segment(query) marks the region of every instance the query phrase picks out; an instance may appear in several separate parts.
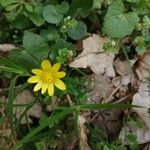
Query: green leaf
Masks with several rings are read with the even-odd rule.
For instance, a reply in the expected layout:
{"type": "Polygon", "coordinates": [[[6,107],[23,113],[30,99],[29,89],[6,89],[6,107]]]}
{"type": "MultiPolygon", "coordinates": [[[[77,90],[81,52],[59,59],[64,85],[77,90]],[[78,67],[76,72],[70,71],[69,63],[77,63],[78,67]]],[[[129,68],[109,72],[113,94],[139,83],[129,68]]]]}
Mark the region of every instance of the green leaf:
{"type": "Polygon", "coordinates": [[[44,29],[40,31],[41,38],[42,37],[46,40],[44,41],[49,41],[50,40],[49,37],[53,38],[52,39],[52,40],[56,40],[54,39],[57,38],[59,36],[57,27],[53,24],[50,24],[47,29],[44,29]]]}
{"type": "Polygon", "coordinates": [[[4,7],[5,7],[12,4],[19,2],[21,0],[0,0],[0,4],[4,7]]]}
{"type": "Polygon", "coordinates": [[[10,5],[6,7],[6,11],[11,11],[15,9],[17,9],[15,8],[19,6],[19,4],[13,4],[11,5],[10,5]]]}
{"type": "Polygon", "coordinates": [[[24,8],[19,5],[19,7],[16,7],[18,8],[13,11],[10,11],[6,13],[5,14],[6,19],[10,22],[14,20],[18,15],[20,15],[23,9],[24,8]]]}
{"type": "Polygon", "coordinates": [[[31,72],[31,69],[38,67],[39,67],[40,63],[33,57],[28,53],[26,52],[28,51],[22,50],[18,49],[20,50],[12,50],[9,54],[9,60],[18,66],[28,71],[29,72],[31,72]]]}
{"type": "Polygon", "coordinates": [[[25,33],[25,34],[23,38],[23,45],[27,53],[28,53],[39,61],[41,61],[43,59],[47,58],[48,53],[49,51],[49,47],[48,45],[40,35],[32,33],[33,32],[29,32],[25,33]]]}
{"type": "Polygon", "coordinates": [[[29,13],[30,12],[27,13],[30,19],[36,26],[40,26],[44,24],[45,21],[44,20],[41,15],[35,12],[29,13]]]}
{"type": "Polygon", "coordinates": [[[87,27],[84,23],[80,21],[81,22],[77,22],[79,23],[75,26],[69,29],[68,34],[68,36],[74,40],[78,40],[86,36],[87,34],[87,27]]]}
{"type": "Polygon", "coordinates": [[[45,144],[44,141],[39,141],[41,142],[37,142],[36,145],[37,150],[46,150],[47,149],[45,144]]]}
{"type": "Polygon", "coordinates": [[[62,5],[57,4],[55,7],[58,13],[59,12],[61,14],[66,14],[68,12],[69,8],[69,3],[65,1],[60,4],[62,5]]]}
{"type": "Polygon", "coordinates": [[[50,59],[54,61],[58,55],[58,50],[61,49],[66,48],[70,50],[70,48],[73,52],[74,53],[75,53],[75,49],[73,45],[74,44],[69,43],[62,39],[59,40],[55,43],[57,44],[54,44],[51,48],[50,59]]]}
{"type": "Polygon", "coordinates": [[[54,5],[49,5],[45,7],[44,6],[43,15],[43,16],[45,20],[46,21],[50,23],[56,24],[60,22],[63,18],[63,14],[61,14],[59,13],[54,5]]]}
{"type": "Polygon", "coordinates": [[[43,17],[42,14],[44,7],[41,3],[37,5],[34,7],[34,10],[24,12],[26,16],[28,16],[33,23],[37,26],[40,26],[44,24],[44,22],[45,22],[43,17]]]}
{"type": "Polygon", "coordinates": [[[109,6],[107,13],[104,19],[104,21],[103,32],[109,36],[109,37],[114,38],[121,38],[131,34],[135,28],[138,22],[139,22],[139,18],[136,13],[132,12],[129,12],[125,13],[125,9],[122,0],[117,0],[109,6]]]}
{"type": "Polygon", "coordinates": [[[23,29],[27,27],[28,25],[29,27],[30,21],[26,16],[25,16],[21,14],[22,15],[18,15],[15,19],[15,20],[12,21],[12,27],[18,29],[23,29]]]}
{"type": "Polygon", "coordinates": [[[73,0],[70,6],[69,13],[70,16],[75,17],[78,15],[84,18],[88,16],[92,8],[93,4],[93,0],[73,0]]]}
{"type": "Polygon", "coordinates": [[[93,7],[91,8],[96,9],[100,9],[101,7],[101,2],[102,4],[103,0],[94,0],[93,3],[93,7]]]}
{"type": "Polygon", "coordinates": [[[25,7],[27,11],[32,12],[33,12],[33,8],[32,5],[31,5],[27,3],[25,3],[25,7]]]}

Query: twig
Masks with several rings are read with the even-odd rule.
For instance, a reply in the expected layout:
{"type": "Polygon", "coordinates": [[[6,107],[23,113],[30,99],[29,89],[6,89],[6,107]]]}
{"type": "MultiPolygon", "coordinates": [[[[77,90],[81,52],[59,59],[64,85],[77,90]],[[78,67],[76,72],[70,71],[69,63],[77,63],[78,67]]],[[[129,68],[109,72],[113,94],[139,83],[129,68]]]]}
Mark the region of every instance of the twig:
{"type": "Polygon", "coordinates": [[[115,103],[120,103],[125,101],[126,99],[130,98],[133,94],[132,93],[116,101],[115,103]]]}
{"type": "Polygon", "coordinates": [[[117,86],[116,88],[110,95],[103,103],[107,103],[111,101],[112,96],[119,90],[122,85],[123,84],[119,84],[118,88],[117,86]]]}

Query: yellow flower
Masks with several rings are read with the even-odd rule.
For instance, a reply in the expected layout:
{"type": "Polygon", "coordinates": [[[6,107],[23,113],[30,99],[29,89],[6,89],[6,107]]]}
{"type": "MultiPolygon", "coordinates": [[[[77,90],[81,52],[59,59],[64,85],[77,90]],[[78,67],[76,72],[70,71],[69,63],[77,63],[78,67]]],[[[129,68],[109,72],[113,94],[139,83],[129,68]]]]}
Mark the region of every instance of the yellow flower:
{"type": "Polygon", "coordinates": [[[51,63],[47,60],[43,60],[41,64],[41,68],[43,69],[32,69],[32,73],[36,75],[31,76],[28,80],[28,83],[37,83],[35,87],[34,86],[34,91],[37,91],[41,89],[41,93],[44,94],[48,89],[48,94],[51,96],[55,95],[54,94],[54,86],[55,86],[61,90],[66,90],[66,86],[63,81],[62,81],[59,79],[65,77],[66,73],[63,71],[59,71],[58,73],[59,68],[60,70],[60,65],[61,64],[57,63],[52,66],[51,67],[51,63]]]}

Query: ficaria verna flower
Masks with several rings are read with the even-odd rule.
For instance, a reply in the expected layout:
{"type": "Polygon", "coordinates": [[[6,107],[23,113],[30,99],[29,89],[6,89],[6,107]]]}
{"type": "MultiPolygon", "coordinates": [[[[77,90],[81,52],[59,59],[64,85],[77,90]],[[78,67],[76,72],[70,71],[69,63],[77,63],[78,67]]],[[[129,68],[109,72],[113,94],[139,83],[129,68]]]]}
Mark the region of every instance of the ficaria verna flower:
{"type": "Polygon", "coordinates": [[[66,86],[63,81],[62,81],[59,79],[65,77],[66,73],[63,71],[59,71],[60,67],[60,65],[61,64],[57,63],[52,66],[51,67],[51,63],[47,60],[43,60],[41,63],[41,68],[43,69],[32,69],[32,73],[36,75],[31,76],[28,80],[28,83],[37,83],[35,87],[34,86],[34,90],[35,92],[41,89],[41,93],[44,94],[48,89],[48,94],[51,96],[55,95],[54,94],[54,86],[55,86],[61,90],[65,90],[66,88],[66,86]]]}

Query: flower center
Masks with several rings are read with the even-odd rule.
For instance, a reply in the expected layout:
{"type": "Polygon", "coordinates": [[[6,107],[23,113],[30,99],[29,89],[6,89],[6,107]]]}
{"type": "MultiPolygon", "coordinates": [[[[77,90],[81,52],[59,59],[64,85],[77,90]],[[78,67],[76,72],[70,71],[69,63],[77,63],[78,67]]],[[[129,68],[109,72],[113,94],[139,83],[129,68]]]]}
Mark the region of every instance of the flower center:
{"type": "Polygon", "coordinates": [[[52,74],[49,72],[43,72],[43,75],[42,73],[41,78],[44,83],[48,83],[52,82],[53,78],[52,79],[52,74]]]}

